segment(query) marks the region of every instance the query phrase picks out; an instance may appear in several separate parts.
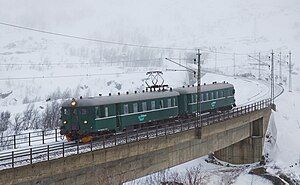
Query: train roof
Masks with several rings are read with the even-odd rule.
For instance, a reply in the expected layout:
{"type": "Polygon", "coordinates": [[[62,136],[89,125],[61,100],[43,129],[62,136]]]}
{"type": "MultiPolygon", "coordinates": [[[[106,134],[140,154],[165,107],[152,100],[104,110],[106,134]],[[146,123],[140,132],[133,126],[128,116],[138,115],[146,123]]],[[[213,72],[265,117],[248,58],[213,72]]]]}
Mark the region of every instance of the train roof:
{"type": "MultiPolygon", "coordinates": [[[[227,83],[215,83],[211,84],[201,85],[201,92],[204,92],[217,90],[231,88],[235,87],[231,84],[227,83]]],[[[192,94],[197,93],[197,86],[193,86],[195,87],[187,87],[175,88],[174,91],[176,91],[180,93],[181,94],[192,94]]]]}
{"type": "MultiPolygon", "coordinates": [[[[75,106],[79,107],[83,106],[84,107],[93,106],[106,105],[119,103],[132,102],[147,100],[161,98],[165,98],[170,97],[179,96],[179,93],[175,91],[157,91],[153,92],[149,92],[128,94],[126,94],[107,96],[90,97],[79,99],[75,99],[77,105],[75,106]]],[[[72,100],[67,100],[61,105],[64,107],[71,107],[71,104],[72,100]]]]}

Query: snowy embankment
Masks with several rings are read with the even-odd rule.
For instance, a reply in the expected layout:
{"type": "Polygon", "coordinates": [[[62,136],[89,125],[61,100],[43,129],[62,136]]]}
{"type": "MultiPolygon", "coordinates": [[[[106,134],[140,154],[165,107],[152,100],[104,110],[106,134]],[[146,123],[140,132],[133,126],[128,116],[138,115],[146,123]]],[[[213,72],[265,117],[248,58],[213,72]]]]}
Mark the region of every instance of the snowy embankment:
{"type": "Polygon", "coordinates": [[[294,179],[298,179],[298,183],[300,183],[300,144],[299,140],[300,136],[300,118],[299,114],[300,106],[300,85],[297,83],[300,79],[300,75],[293,75],[294,85],[293,91],[289,93],[288,89],[275,101],[277,108],[276,112],[273,112],[269,125],[268,133],[270,133],[270,137],[265,144],[265,154],[268,153],[270,162],[267,165],[267,172],[278,175],[282,173],[286,174],[294,179]]]}

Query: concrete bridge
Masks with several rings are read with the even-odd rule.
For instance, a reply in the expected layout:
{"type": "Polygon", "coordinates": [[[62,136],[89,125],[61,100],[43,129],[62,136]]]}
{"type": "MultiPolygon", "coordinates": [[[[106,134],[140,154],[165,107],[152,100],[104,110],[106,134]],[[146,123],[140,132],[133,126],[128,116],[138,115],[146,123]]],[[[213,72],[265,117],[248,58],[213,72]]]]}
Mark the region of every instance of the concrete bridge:
{"type": "Polygon", "coordinates": [[[261,159],[265,135],[271,112],[270,103],[257,103],[257,104],[240,109],[227,114],[218,115],[203,122],[202,128],[197,126],[189,129],[183,129],[181,124],[181,131],[176,133],[124,144],[95,151],[42,162],[34,164],[0,171],[0,184],[52,184],[79,184],[119,184],[165,169],[169,168],[214,152],[219,159],[233,163],[239,164],[256,162],[261,159]]]}

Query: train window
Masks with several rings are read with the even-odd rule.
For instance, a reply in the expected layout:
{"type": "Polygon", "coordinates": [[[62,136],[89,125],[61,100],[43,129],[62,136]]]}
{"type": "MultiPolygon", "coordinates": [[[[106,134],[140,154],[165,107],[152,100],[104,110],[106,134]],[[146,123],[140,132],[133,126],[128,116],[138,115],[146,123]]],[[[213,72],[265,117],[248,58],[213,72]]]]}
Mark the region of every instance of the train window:
{"type": "Polygon", "coordinates": [[[220,96],[222,99],[223,95],[223,91],[220,91],[220,96]]]}
{"type": "Polygon", "coordinates": [[[108,107],[105,107],[105,117],[108,117],[109,113],[108,115],[109,111],[108,107]]]}
{"type": "Polygon", "coordinates": [[[214,92],[211,92],[211,99],[214,99],[214,92]]]}
{"type": "Polygon", "coordinates": [[[100,108],[99,107],[95,107],[95,114],[96,118],[100,118],[100,108]]]}
{"type": "Polygon", "coordinates": [[[147,109],[147,102],[142,102],[142,111],[146,111],[147,109]]]}
{"type": "Polygon", "coordinates": [[[82,109],[81,112],[82,115],[87,115],[88,114],[88,110],[86,109],[82,109]]]}
{"type": "Polygon", "coordinates": [[[176,106],[176,100],[177,99],[173,98],[173,106],[176,106]]]}
{"type": "Polygon", "coordinates": [[[203,99],[204,97],[203,93],[202,95],[201,93],[201,101],[205,100],[203,99]]]}
{"type": "Polygon", "coordinates": [[[63,109],[64,115],[70,115],[70,110],[65,108],[63,109]]]}
{"type": "Polygon", "coordinates": [[[209,100],[209,95],[210,94],[206,93],[206,100],[209,100]]]}
{"type": "Polygon", "coordinates": [[[216,98],[215,96],[216,99],[219,98],[219,96],[218,98],[219,94],[217,90],[216,93],[216,98]]]}
{"type": "Polygon", "coordinates": [[[171,99],[168,99],[167,102],[167,106],[169,107],[173,106],[171,104],[171,99]]]}
{"type": "Polygon", "coordinates": [[[194,101],[194,95],[191,95],[191,103],[195,102],[194,101]]]}
{"type": "Polygon", "coordinates": [[[124,107],[123,111],[125,111],[122,113],[127,114],[129,113],[128,107],[128,104],[124,104],[124,105],[123,109],[124,107]]]}
{"type": "Polygon", "coordinates": [[[138,112],[138,103],[133,103],[133,112],[138,112]]]}
{"type": "Polygon", "coordinates": [[[164,107],[164,103],[163,100],[160,100],[160,108],[163,108],[164,107]]]}
{"type": "Polygon", "coordinates": [[[151,110],[154,110],[155,108],[155,101],[151,101],[151,110]]]}

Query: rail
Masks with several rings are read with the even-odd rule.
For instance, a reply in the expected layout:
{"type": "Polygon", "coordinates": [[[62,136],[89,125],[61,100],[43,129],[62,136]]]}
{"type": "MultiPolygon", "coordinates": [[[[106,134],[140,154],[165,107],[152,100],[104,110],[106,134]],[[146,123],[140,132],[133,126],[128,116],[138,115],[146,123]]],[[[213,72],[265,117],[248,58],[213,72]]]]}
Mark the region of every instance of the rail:
{"type": "MultiPolygon", "coordinates": [[[[112,135],[103,135],[98,137],[87,143],[71,142],[56,143],[51,145],[46,145],[40,146],[0,153],[0,169],[13,168],[21,166],[54,159],[89,152],[132,142],[137,142],[142,140],[149,139],[172,134],[200,127],[197,123],[197,116],[181,119],[176,119],[166,122],[163,124],[141,128],[112,135]]],[[[263,109],[271,106],[271,100],[267,99],[228,111],[220,113],[204,115],[201,115],[202,126],[209,125],[230,119],[263,109]]]]}

